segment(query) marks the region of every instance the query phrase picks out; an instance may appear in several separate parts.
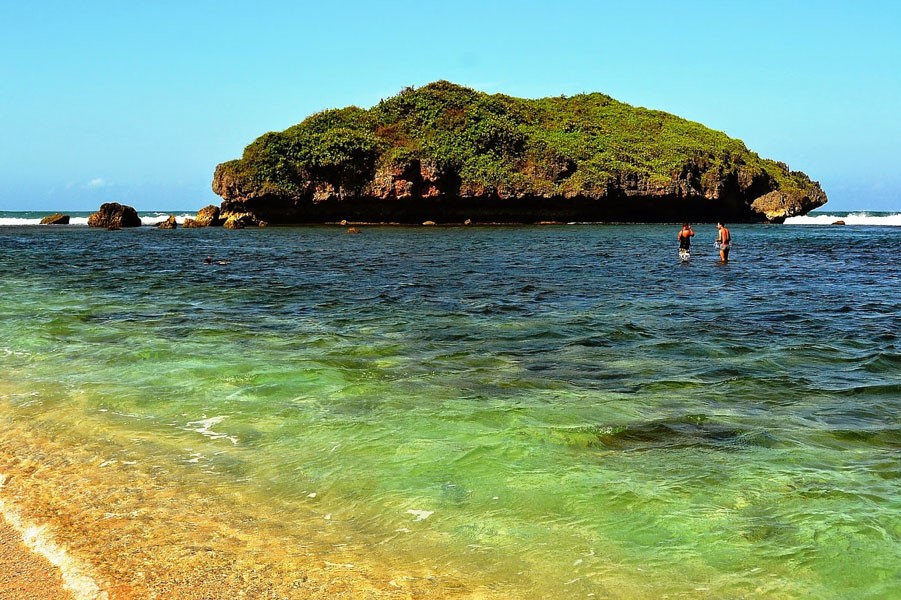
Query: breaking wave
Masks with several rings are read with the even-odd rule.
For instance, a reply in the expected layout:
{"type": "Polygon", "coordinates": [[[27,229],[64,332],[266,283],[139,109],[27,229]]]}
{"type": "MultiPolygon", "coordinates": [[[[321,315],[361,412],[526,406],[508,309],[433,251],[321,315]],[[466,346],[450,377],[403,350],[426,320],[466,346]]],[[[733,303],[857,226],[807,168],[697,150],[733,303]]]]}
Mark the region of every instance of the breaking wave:
{"type": "MultiPolygon", "coordinates": [[[[0,213],[0,227],[7,226],[33,226],[40,225],[41,219],[52,213],[9,213],[5,214],[0,213]]],[[[182,225],[187,218],[195,218],[195,214],[186,213],[180,214],[165,212],[154,212],[138,213],[143,226],[154,226],[168,219],[170,214],[174,214],[179,225],[182,225]]],[[[76,226],[87,226],[88,219],[90,213],[84,213],[80,214],[72,214],[70,217],[69,225],[76,226]]]]}
{"type": "Polygon", "coordinates": [[[792,225],[833,225],[842,220],[845,225],[896,226],[901,226],[901,213],[891,212],[874,212],[858,211],[858,212],[819,214],[812,213],[804,216],[792,217],[785,220],[785,224],[792,225]]]}

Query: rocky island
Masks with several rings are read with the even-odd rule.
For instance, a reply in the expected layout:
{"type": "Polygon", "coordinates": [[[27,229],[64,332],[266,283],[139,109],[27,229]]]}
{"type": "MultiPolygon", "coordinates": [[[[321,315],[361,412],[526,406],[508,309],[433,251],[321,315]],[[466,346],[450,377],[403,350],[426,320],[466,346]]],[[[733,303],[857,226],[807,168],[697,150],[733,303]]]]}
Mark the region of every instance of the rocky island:
{"type": "Polygon", "coordinates": [[[828,198],[817,182],[779,162],[759,157],[739,140],[668,113],[631,106],[600,93],[533,99],[488,94],[441,80],[418,89],[408,88],[367,110],[356,107],[325,110],[284,131],[265,133],[247,146],[241,158],[217,165],[212,190],[223,198],[220,217],[275,224],[338,222],[451,223],[529,223],[550,221],[645,222],[780,222],[825,204],[828,198]]]}

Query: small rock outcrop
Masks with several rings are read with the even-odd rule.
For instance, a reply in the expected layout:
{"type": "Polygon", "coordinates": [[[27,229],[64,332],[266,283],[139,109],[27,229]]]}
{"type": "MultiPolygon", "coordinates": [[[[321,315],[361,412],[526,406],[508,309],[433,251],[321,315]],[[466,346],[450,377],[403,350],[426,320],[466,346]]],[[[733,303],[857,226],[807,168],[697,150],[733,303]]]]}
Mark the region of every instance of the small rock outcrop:
{"type": "Polygon", "coordinates": [[[177,229],[177,223],[176,219],[174,215],[170,215],[166,220],[157,224],[158,229],[177,229]]]}
{"type": "Polygon", "coordinates": [[[765,221],[782,221],[786,218],[802,215],[826,203],[825,193],[818,187],[791,193],[787,193],[777,190],[772,191],[757,198],[750,205],[750,209],[765,221]]]}
{"type": "Polygon", "coordinates": [[[213,205],[208,205],[198,211],[197,215],[193,219],[187,218],[183,221],[182,227],[187,228],[198,228],[223,225],[223,221],[220,217],[220,207],[213,205]]]}
{"type": "Polygon", "coordinates": [[[228,217],[223,224],[223,227],[227,229],[243,229],[247,227],[266,226],[265,222],[262,223],[251,214],[247,213],[235,214],[228,217]]]}
{"type": "Polygon", "coordinates": [[[198,211],[195,220],[201,227],[216,226],[221,226],[223,222],[220,217],[220,207],[213,205],[208,205],[198,211]]]}
{"type": "Polygon", "coordinates": [[[109,229],[113,229],[129,227],[138,227],[142,225],[142,221],[133,207],[113,202],[102,204],[97,212],[90,215],[88,219],[88,226],[93,227],[100,227],[109,229]]]}
{"type": "Polygon", "coordinates": [[[224,223],[220,216],[220,207],[213,205],[208,205],[198,211],[197,215],[193,219],[189,218],[185,219],[182,226],[185,228],[198,228],[214,226],[222,226],[224,223]]]}
{"type": "Polygon", "coordinates": [[[71,216],[59,213],[55,213],[57,214],[49,215],[41,219],[40,224],[45,225],[65,225],[69,224],[71,216]]]}

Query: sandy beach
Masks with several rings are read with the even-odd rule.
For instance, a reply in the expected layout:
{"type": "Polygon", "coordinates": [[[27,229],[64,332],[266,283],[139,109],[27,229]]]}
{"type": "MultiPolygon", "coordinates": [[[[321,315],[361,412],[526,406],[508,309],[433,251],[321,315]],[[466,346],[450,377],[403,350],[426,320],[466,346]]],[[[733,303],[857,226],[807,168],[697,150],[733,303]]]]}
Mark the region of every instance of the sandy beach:
{"type": "Polygon", "coordinates": [[[436,574],[411,565],[393,564],[336,536],[327,544],[311,526],[307,543],[288,536],[235,500],[226,504],[213,492],[184,493],[163,476],[155,480],[131,465],[99,466],[96,455],[74,447],[65,453],[59,443],[8,423],[0,431],[0,600],[103,600],[157,597],[194,599],[235,597],[324,599],[460,597],[489,598],[497,595],[468,586],[461,575],[436,574]]]}
{"type": "Polygon", "coordinates": [[[74,596],[64,588],[60,571],[42,556],[30,551],[24,543],[21,533],[0,517],[0,600],[73,600],[74,596]]]}

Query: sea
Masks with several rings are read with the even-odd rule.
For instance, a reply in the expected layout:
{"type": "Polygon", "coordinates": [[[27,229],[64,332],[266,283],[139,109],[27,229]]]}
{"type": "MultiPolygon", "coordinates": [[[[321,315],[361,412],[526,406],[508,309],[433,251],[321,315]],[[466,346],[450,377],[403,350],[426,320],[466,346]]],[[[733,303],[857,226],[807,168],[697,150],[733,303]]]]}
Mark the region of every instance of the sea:
{"type": "MultiPolygon", "coordinates": [[[[730,262],[721,264],[712,224],[697,224],[690,262],[677,257],[679,224],[563,224],[524,226],[360,226],[356,236],[339,226],[161,230],[151,226],[113,231],[84,227],[88,213],[74,213],[70,226],[37,226],[43,213],[0,213],[0,510],[36,550],[55,558],[76,598],[745,598],[892,599],[901,592],[901,213],[828,212],[790,219],[783,225],[734,225],[730,262]]],[[[153,225],[169,213],[145,213],[144,224],[153,225]]]]}

